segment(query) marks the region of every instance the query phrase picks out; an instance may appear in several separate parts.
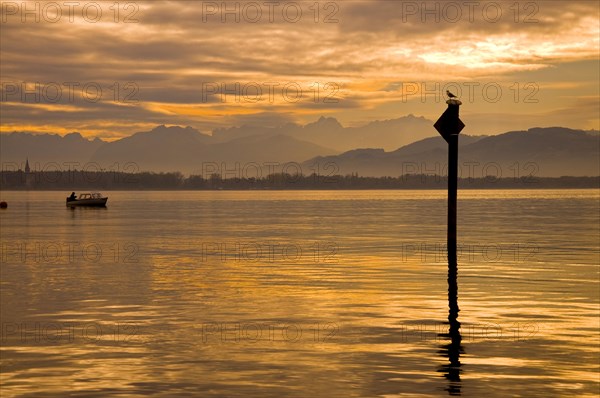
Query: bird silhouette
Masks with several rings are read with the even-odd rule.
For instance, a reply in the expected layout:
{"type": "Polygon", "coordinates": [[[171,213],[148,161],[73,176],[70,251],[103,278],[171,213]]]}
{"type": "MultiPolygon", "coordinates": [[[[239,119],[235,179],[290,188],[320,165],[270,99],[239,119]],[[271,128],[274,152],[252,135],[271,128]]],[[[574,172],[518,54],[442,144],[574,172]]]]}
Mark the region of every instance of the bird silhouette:
{"type": "Polygon", "coordinates": [[[457,98],[457,96],[452,93],[448,90],[446,90],[446,93],[449,98],[457,98]]]}

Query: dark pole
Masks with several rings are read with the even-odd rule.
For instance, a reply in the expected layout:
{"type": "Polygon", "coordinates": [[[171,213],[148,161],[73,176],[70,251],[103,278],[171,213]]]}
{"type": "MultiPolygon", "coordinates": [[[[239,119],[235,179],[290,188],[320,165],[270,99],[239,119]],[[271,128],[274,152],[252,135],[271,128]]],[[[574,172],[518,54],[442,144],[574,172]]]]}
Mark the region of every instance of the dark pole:
{"type": "Polygon", "coordinates": [[[449,314],[448,318],[450,326],[449,332],[453,343],[460,343],[460,333],[459,335],[460,323],[457,319],[459,310],[458,303],[458,289],[457,276],[458,272],[457,255],[457,188],[458,166],[458,135],[452,135],[449,140],[448,173],[448,213],[447,240],[448,262],[448,288],[449,314]]]}
{"type": "Polygon", "coordinates": [[[449,146],[448,163],[448,214],[447,237],[448,261],[456,264],[457,260],[456,249],[457,251],[457,190],[458,168],[458,135],[450,135],[448,142],[449,146]]]}
{"type": "Polygon", "coordinates": [[[459,117],[459,108],[462,103],[456,99],[452,98],[447,101],[448,107],[439,119],[434,125],[437,130],[448,143],[448,210],[447,243],[448,257],[449,265],[456,265],[457,261],[457,257],[456,253],[457,247],[457,190],[458,168],[458,136],[464,125],[459,117]]]}
{"type": "MultiPolygon", "coordinates": [[[[448,274],[449,321],[450,325],[449,333],[454,344],[457,338],[460,343],[460,336],[459,332],[460,324],[457,319],[459,310],[457,297],[458,293],[457,275],[458,271],[457,256],[457,191],[458,169],[458,145],[459,135],[454,128],[447,137],[448,147],[448,202],[447,217],[448,221],[447,230],[448,274]]],[[[459,121],[459,108],[460,104],[457,100],[449,101],[447,112],[454,125],[459,121]]]]}
{"type": "Polygon", "coordinates": [[[458,272],[457,255],[457,191],[458,169],[458,139],[460,131],[465,127],[459,117],[459,108],[461,104],[459,100],[452,98],[447,101],[448,107],[434,126],[448,143],[448,210],[447,217],[448,221],[447,230],[448,276],[448,295],[449,315],[448,313],[450,343],[445,348],[450,364],[441,368],[445,376],[451,383],[448,389],[451,395],[460,395],[460,354],[462,350],[461,344],[460,325],[458,318],[459,309],[458,304],[458,289],[457,276],[458,272]]]}

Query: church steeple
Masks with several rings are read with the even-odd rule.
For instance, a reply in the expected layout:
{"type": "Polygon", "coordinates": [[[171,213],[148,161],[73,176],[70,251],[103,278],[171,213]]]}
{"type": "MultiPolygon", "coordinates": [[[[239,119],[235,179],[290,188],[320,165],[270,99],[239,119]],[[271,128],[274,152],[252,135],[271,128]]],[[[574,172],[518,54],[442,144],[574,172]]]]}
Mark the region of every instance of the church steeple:
{"type": "Polygon", "coordinates": [[[24,171],[26,172],[24,173],[30,173],[30,167],[28,162],[28,158],[26,158],[26,162],[24,171]]]}

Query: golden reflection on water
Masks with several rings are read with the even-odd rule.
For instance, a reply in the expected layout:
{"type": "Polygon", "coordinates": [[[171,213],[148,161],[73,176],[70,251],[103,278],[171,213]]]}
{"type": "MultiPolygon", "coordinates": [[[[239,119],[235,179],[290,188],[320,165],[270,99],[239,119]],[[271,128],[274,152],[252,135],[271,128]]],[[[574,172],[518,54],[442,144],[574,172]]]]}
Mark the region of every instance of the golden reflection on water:
{"type": "Polygon", "coordinates": [[[597,213],[599,194],[595,190],[460,191],[458,297],[461,327],[460,382],[448,377],[448,313],[444,191],[264,192],[110,192],[108,209],[68,211],[52,202],[63,193],[3,193],[12,206],[0,215],[3,245],[1,279],[2,354],[0,360],[3,397],[31,394],[105,396],[111,394],[171,396],[398,396],[437,396],[451,393],[469,396],[505,396],[520,393],[530,396],[594,395],[598,388],[598,219],[589,215],[597,213]],[[73,254],[40,255],[34,245],[67,247],[74,242],[79,244],[73,254]],[[22,243],[28,244],[24,261],[18,249],[22,243]],[[61,325],[60,340],[53,325],[61,325]]]}

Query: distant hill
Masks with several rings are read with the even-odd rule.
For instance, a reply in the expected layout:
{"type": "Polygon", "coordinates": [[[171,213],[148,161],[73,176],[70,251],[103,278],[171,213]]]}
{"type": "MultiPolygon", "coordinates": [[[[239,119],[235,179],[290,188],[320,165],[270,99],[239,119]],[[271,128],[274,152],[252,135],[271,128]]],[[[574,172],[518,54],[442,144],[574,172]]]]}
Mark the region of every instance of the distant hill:
{"type": "Polygon", "coordinates": [[[295,124],[287,124],[276,128],[248,126],[234,127],[226,129],[217,129],[212,133],[217,141],[228,141],[237,138],[254,135],[285,135],[304,141],[308,141],[327,148],[331,148],[339,152],[364,147],[371,147],[382,148],[386,150],[393,150],[421,139],[436,136],[436,131],[432,128],[433,122],[423,117],[409,115],[401,118],[381,121],[374,121],[359,127],[343,127],[335,118],[327,117],[321,117],[317,121],[303,126],[295,124]]]}
{"type": "Polygon", "coordinates": [[[235,164],[239,163],[241,168],[248,163],[260,164],[274,162],[302,161],[313,156],[336,153],[334,150],[284,135],[259,134],[239,137],[223,142],[189,127],[185,128],[159,126],[149,132],[137,133],[129,137],[104,144],[93,155],[91,160],[103,164],[134,162],[138,165],[140,170],[161,171],[180,171],[186,173],[201,173],[206,167],[206,163],[217,163],[219,169],[235,169],[235,164]]]}
{"type": "Polygon", "coordinates": [[[53,134],[35,134],[19,132],[14,132],[7,134],[0,134],[0,158],[4,169],[10,168],[13,163],[19,167],[24,167],[25,159],[29,158],[31,169],[35,168],[40,170],[45,167],[52,168],[51,163],[58,163],[62,169],[64,163],[78,163],[82,165],[89,161],[93,155],[105,142],[99,139],[89,140],[83,137],[78,133],[71,133],[64,136],[53,134]]]}
{"type": "MultiPolygon", "coordinates": [[[[485,177],[489,175],[499,177],[543,176],[547,177],[568,175],[575,176],[600,176],[600,134],[596,131],[591,132],[558,127],[550,128],[533,128],[526,131],[515,131],[493,136],[460,136],[459,163],[461,167],[461,177],[485,177]]],[[[336,164],[340,174],[357,173],[362,176],[396,176],[404,174],[445,174],[447,161],[447,144],[439,137],[419,141],[390,152],[386,152],[380,149],[359,149],[346,152],[336,156],[316,157],[304,163],[307,168],[316,163],[322,165],[329,163],[336,164]]]]}
{"type": "MultiPolygon", "coordinates": [[[[345,128],[332,118],[321,118],[313,123],[303,126],[289,124],[278,128],[242,127],[215,131],[212,135],[204,134],[191,127],[175,127],[158,126],[150,131],[142,132],[111,142],[106,142],[99,139],[89,140],[76,133],[63,136],[47,134],[13,133],[0,135],[0,157],[5,170],[23,166],[27,157],[33,169],[40,170],[52,161],[66,168],[65,163],[77,162],[83,165],[93,161],[105,170],[138,171],[179,171],[183,173],[205,175],[211,169],[228,177],[247,176],[238,171],[249,165],[260,165],[262,176],[270,171],[264,164],[299,162],[305,175],[317,169],[322,174],[358,174],[362,176],[398,176],[404,174],[446,174],[447,144],[439,135],[406,142],[389,150],[389,142],[394,139],[399,142],[423,135],[433,135],[435,130],[427,119],[408,116],[404,118],[370,123],[362,127],[345,128]],[[351,144],[364,143],[359,150],[354,146],[342,153],[337,149],[351,144]],[[415,130],[403,131],[400,126],[413,126],[415,130]],[[385,141],[386,147],[376,145],[385,141]]],[[[498,177],[544,176],[555,177],[564,175],[579,176],[600,176],[600,134],[596,131],[584,131],[558,127],[509,132],[494,136],[461,136],[459,156],[463,177],[484,177],[489,174],[498,177]]],[[[286,171],[276,167],[271,172],[286,171]]],[[[286,170],[293,173],[296,169],[286,170]]]]}

